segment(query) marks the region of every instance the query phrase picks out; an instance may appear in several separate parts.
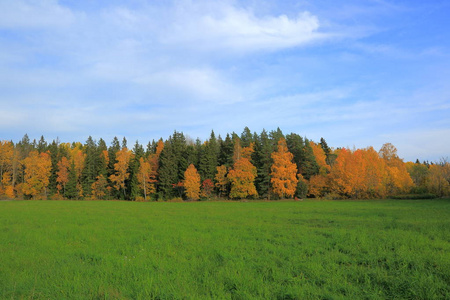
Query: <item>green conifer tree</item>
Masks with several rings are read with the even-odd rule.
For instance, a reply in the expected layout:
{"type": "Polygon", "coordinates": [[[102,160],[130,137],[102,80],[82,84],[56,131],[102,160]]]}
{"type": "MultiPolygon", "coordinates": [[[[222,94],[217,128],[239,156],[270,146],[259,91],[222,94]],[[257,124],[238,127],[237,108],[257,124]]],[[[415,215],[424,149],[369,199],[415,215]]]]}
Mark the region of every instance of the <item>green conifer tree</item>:
{"type": "Polygon", "coordinates": [[[215,136],[214,131],[211,131],[210,139],[206,142],[202,148],[202,154],[200,158],[200,162],[199,173],[201,177],[202,182],[207,179],[213,180],[216,172],[216,168],[218,164],[219,144],[218,146],[217,140],[215,136]]]}
{"type": "Polygon", "coordinates": [[[270,169],[273,163],[271,156],[273,149],[272,141],[269,138],[267,133],[264,128],[260,135],[261,136],[255,136],[256,143],[255,144],[255,151],[252,156],[253,158],[254,164],[257,169],[257,176],[255,180],[255,184],[258,194],[263,198],[269,198],[270,180],[270,169]]]}

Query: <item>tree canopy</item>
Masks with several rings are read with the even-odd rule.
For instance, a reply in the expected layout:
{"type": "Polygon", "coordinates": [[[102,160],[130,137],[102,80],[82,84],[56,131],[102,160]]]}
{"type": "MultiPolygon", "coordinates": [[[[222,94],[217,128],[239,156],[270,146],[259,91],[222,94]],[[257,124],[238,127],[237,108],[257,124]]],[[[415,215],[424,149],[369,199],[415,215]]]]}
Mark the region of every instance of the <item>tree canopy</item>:
{"type": "Polygon", "coordinates": [[[411,193],[430,193],[437,196],[450,196],[450,165],[447,159],[434,163],[416,161],[406,163],[399,157],[395,146],[390,143],[384,144],[378,152],[371,147],[360,149],[331,148],[322,137],[318,143],[294,133],[285,135],[280,129],[268,132],[264,130],[259,134],[246,127],[240,135],[233,133],[226,135],[225,139],[211,131],[209,139],[195,141],[176,131],[167,139],[154,140],[144,148],[137,140],[132,150],[128,149],[126,137],[120,143],[118,138],[114,137],[109,147],[102,138],[97,141],[90,137],[84,142],[61,143],[58,139],[48,143],[42,135],[38,141],[31,141],[26,134],[20,142],[0,141],[0,197],[11,199],[115,199],[142,201],[158,201],[181,197],[193,200],[204,198],[232,199],[255,198],[268,199],[314,197],[365,199],[380,198],[411,193]]]}

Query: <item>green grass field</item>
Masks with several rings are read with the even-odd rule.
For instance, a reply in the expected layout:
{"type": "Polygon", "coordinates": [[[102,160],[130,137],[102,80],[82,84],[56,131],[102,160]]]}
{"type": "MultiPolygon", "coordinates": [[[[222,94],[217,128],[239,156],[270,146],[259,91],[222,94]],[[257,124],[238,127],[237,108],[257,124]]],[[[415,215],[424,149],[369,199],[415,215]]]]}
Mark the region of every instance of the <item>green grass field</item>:
{"type": "Polygon", "coordinates": [[[108,201],[0,201],[0,299],[344,299],[450,299],[450,200],[385,200],[369,201],[241,202],[147,203],[108,201]]]}

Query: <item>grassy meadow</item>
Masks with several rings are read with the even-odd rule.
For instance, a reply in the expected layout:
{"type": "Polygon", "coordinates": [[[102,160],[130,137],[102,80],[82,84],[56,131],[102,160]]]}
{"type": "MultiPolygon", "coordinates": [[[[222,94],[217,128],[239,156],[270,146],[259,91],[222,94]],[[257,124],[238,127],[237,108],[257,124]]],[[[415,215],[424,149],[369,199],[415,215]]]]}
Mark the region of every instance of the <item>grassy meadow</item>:
{"type": "Polygon", "coordinates": [[[325,201],[283,202],[225,202],[147,203],[108,201],[0,201],[0,299],[351,299],[450,299],[450,200],[433,200],[325,201]]]}

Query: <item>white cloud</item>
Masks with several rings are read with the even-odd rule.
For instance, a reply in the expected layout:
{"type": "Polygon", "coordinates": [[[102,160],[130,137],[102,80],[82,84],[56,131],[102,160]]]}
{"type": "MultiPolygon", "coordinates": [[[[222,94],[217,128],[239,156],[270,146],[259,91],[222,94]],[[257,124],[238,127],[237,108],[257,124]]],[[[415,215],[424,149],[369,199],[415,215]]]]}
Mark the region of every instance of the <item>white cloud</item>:
{"type": "Polygon", "coordinates": [[[178,8],[175,21],[164,31],[163,44],[180,44],[202,50],[226,49],[234,51],[243,51],[274,50],[304,45],[316,41],[327,38],[327,35],[319,32],[319,18],[306,11],[298,13],[297,17],[291,18],[285,15],[273,16],[256,16],[250,9],[240,8],[225,3],[221,3],[208,10],[199,10],[197,6],[178,8]]]}

